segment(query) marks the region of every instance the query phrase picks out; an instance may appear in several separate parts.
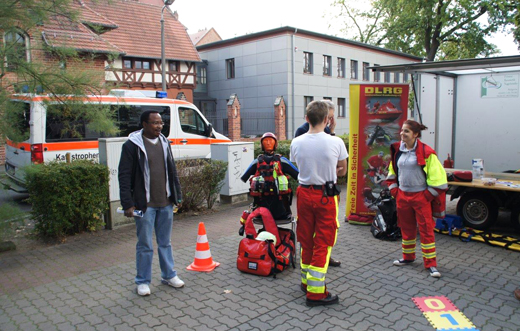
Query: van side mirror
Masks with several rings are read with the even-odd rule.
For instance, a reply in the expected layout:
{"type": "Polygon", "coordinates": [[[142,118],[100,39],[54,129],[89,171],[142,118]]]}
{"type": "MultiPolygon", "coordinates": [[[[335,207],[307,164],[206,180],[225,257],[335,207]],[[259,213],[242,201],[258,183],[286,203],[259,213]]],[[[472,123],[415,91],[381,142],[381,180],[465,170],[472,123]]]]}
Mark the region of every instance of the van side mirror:
{"type": "Polygon", "coordinates": [[[211,137],[213,137],[213,128],[211,123],[208,123],[208,124],[205,129],[204,136],[211,137]]]}

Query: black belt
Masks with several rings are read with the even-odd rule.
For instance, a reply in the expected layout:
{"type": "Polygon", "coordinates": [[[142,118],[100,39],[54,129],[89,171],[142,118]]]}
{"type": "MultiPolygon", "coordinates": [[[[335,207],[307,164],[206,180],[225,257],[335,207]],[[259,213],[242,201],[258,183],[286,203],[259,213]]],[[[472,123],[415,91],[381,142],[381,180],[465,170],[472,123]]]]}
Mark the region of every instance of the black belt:
{"type": "Polygon", "coordinates": [[[321,190],[323,189],[323,185],[308,185],[300,184],[299,186],[303,187],[304,188],[312,188],[317,190],[321,190]]]}

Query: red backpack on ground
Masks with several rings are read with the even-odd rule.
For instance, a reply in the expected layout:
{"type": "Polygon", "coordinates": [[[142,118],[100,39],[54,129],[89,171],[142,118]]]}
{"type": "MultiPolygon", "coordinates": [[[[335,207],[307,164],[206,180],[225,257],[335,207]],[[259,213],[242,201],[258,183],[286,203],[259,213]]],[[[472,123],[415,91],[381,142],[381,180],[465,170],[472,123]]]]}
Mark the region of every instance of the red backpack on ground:
{"type": "Polygon", "coordinates": [[[240,241],[237,259],[237,268],[243,272],[264,276],[274,275],[276,278],[276,274],[283,271],[291,265],[295,268],[295,235],[292,230],[283,228],[278,228],[271,214],[267,208],[259,207],[249,215],[245,223],[245,231],[246,237],[240,241]],[[264,226],[259,232],[267,231],[273,234],[276,238],[276,247],[273,240],[257,240],[257,233],[253,223],[253,218],[261,216],[264,226]]]}

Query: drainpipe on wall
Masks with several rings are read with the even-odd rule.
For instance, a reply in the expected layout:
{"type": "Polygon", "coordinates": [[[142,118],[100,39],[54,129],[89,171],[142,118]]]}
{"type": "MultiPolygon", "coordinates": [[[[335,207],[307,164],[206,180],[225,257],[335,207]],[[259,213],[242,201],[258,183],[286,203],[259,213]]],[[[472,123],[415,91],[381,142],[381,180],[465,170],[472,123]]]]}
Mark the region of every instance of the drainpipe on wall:
{"type": "Polygon", "coordinates": [[[435,76],[436,82],[436,87],[435,108],[435,134],[434,141],[435,145],[434,150],[438,150],[439,146],[439,126],[440,106],[440,91],[441,83],[440,85],[441,76],[437,75],[435,76]]]}
{"type": "Polygon", "coordinates": [[[291,131],[287,136],[288,137],[294,138],[293,136],[295,129],[295,74],[295,45],[294,47],[295,41],[295,34],[297,33],[297,29],[296,27],[294,33],[291,37],[291,120],[292,122],[290,127],[291,131]]]}
{"type": "Polygon", "coordinates": [[[451,145],[452,159],[455,160],[456,151],[455,148],[455,143],[457,134],[456,130],[457,120],[456,122],[457,114],[457,103],[456,101],[457,93],[458,77],[455,77],[453,83],[453,105],[452,126],[452,141],[451,145]]]}

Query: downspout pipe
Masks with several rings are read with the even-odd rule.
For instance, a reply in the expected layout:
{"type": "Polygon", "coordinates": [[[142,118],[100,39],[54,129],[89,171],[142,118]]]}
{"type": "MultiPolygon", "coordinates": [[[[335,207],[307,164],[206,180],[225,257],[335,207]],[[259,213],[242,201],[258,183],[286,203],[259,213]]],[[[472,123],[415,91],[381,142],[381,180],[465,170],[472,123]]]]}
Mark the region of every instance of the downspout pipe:
{"type": "Polygon", "coordinates": [[[293,136],[295,129],[295,74],[295,36],[297,32],[298,28],[295,28],[295,30],[291,37],[291,120],[292,122],[290,135],[286,136],[293,138],[293,136]]]}

